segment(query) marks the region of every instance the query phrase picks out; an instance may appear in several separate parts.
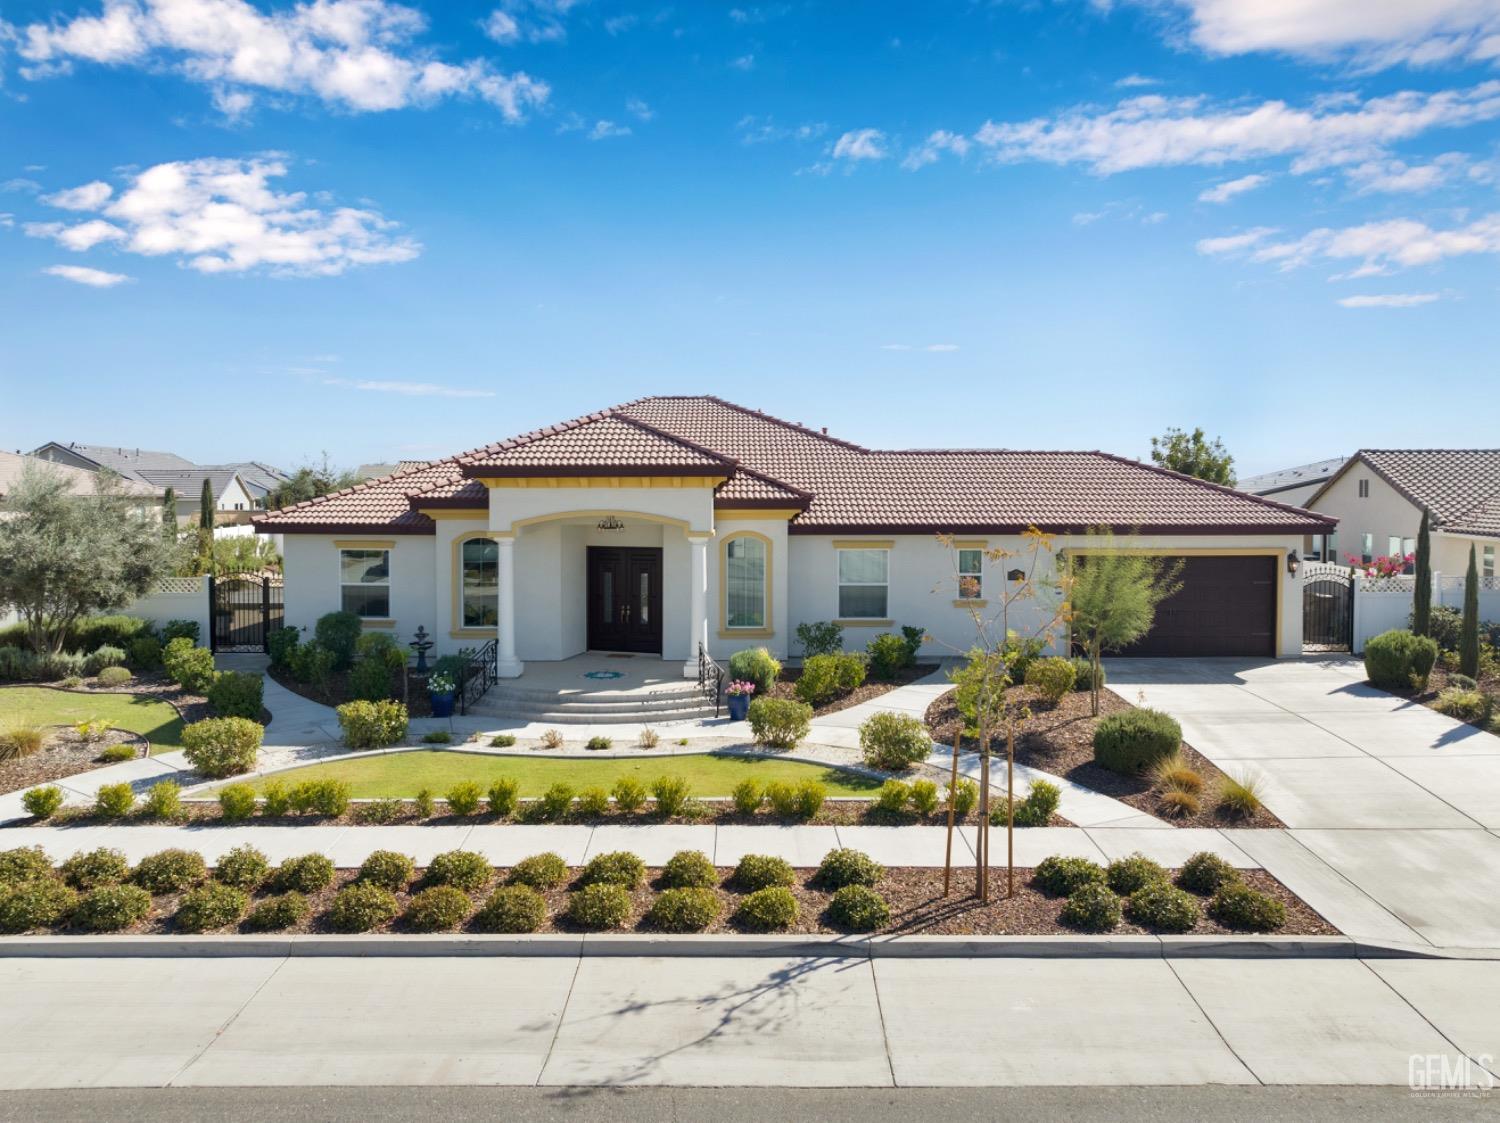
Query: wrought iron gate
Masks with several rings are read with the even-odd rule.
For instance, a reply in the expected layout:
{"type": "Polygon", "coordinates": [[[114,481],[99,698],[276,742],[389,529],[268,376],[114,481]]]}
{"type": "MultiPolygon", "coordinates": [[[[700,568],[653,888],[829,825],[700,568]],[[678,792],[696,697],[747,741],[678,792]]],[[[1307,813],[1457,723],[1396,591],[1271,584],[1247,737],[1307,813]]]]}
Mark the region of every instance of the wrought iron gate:
{"type": "Polygon", "coordinates": [[[1346,567],[1323,563],[1306,563],[1303,590],[1303,647],[1319,650],[1352,650],[1353,607],[1355,571],[1346,567]]]}
{"type": "Polygon", "coordinates": [[[209,578],[212,609],[211,647],[215,652],[244,651],[266,651],[268,634],[283,624],[283,585],[280,577],[267,574],[240,574],[230,576],[209,578]]]}

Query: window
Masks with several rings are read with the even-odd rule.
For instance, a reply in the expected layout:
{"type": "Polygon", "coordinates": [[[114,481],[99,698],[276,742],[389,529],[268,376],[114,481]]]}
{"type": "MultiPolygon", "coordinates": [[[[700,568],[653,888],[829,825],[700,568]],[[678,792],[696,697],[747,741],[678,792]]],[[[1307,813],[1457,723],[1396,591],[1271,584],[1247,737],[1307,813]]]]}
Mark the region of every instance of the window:
{"type": "Polygon", "coordinates": [[[1362,535],[1362,550],[1361,557],[1363,562],[1368,563],[1373,560],[1374,538],[1373,534],[1367,532],[1362,535]]]}
{"type": "Polygon", "coordinates": [[[838,616],[845,619],[881,619],[887,616],[888,596],[889,550],[884,548],[840,548],[838,552],[838,616]]]}
{"type": "Polygon", "coordinates": [[[494,627],[498,622],[498,547],[496,541],[486,538],[476,538],[464,542],[462,547],[461,568],[462,628],[494,627]]]}
{"type": "Polygon", "coordinates": [[[1496,548],[1490,544],[1482,547],[1481,576],[1493,578],[1496,574],[1496,548]]]}
{"type": "Polygon", "coordinates": [[[978,600],[983,598],[983,566],[984,550],[980,548],[962,548],[957,551],[957,595],[960,600],[978,600]]]}
{"type": "Polygon", "coordinates": [[[1387,557],[1394,558],[1401,556],[1400,552],[1401,548],[1401,541],[1399,536],[1388,536],[1388,544],[1387,557]]]}
{"type": "Polygon", "coordinates": [[[1403,567],[1403,574],[1413,574],[1415,569],[1415,538],[1403,538],[1401,542],[1401,556],[1405,561],[1403,567]]]}
{"type": "Polygon", "coordinates": [[[740,535],[727,540],[725,547],[725,626],[730,629],[763,629],[767,627],[766,603],[767,599],[768,549],[764,539],[747,535],[740,535]]]}
{"type": "Polygon", "coordinates": [[[340,553],[341,575],[341,605],[343,610],[365,618],[388,618],[390,614],[389,575],[389,551],[384,549],[342,549],[340,553]]]}
{"type": "Polygon", "coordinates": [[[1358,480],[1358,498],[1369,498],[1369,481],[1367,478],[1358,480]]]}

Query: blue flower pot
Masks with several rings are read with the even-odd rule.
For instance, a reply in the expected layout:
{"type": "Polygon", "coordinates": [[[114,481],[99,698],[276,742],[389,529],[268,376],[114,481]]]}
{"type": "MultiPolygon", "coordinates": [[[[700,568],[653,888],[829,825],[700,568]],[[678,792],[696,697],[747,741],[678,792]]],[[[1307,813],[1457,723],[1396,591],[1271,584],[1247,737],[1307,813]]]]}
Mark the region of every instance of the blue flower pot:
{"type": "Polygon", "coordinates": [[[429,695],[432,713],[433,717],[451,717],[454,711],[455,695],[452,691],[444,693],[433,693],[429,695]]]}
{"type": "Polygon", "coordinates": [[[749,695],[736,694],[727,696],[727,702],[730,718],[735,721],[742,721],[746,719],[751,698],[749,695]]]}

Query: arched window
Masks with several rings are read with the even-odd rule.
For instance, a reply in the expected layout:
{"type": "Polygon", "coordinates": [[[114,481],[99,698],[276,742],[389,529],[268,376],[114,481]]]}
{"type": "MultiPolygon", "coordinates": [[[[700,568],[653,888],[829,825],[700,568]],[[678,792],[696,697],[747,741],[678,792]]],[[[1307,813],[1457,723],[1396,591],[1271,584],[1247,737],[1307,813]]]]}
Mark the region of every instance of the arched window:
{"type": "Polygon", "coordinates": [[[498,622],[498,546],[494,540],[486,538],[474,538],[463,542],[461,558],[461,626],[466,628],[477,627],[494,627],[498,622]]]}
{"type": "Polygon", "coordinates": [[[766,539],[758,535],[742,534],[731,538],[725,543],[725,625],[727,629],[764,629],[768,627],[767,588],[769,565],[769,545],[766,539]]]}

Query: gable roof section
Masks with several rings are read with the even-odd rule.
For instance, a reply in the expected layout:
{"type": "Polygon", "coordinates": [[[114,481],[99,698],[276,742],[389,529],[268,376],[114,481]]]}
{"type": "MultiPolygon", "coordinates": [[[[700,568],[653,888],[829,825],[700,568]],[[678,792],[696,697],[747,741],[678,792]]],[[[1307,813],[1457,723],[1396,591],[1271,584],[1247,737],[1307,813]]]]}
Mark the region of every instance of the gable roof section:
{"type": "MultiPolygon", "coordinates": [[[[51,472],[66,480],[71,493],[77,495],[93,495],[100,480],[98,472],[27,455],[0,451],[0,499],[12,491],[28,466],[33,466],[45,472],[51,472]]],[[[150,485],[128,477],[121,476],[119,486],[122,494],[143,502],[156,502],[159,498],[159,491],[150,485]]]]}
{"type": "Polygon", "coordinates": [[[1308,500],[1309,505],[1316,503],[1335,481],[1357,464],[1362,462],[1414,505],[1429,512],[1435,529],[1485,536],[1500,536],[1500,449],[1363,449],[1357,452],[1333,478],[1308,500]]]}
{"type": "Polygon", "coordinates": [[[1300,487],[1319,484],[1332,478],[1347,461],[1346,457],[1341,456],[1266,473],[1240,480],[1236,484],[1237,489],[1251,494],[1268,495],[1300,487]]]}
{"type": "Polygon", "coordinates": [[[876,451],[711,396],[645,398],[385,477],[257,518],[257,525],[267,530],[330,532],[369,530],[432,533],[433,523],[419,509],[486,506],[488,498],[478,477],[545,475],[726,475],[714,493],[716,506],[726,508],[801,509],[788,526],[792,533],[858,533],[1017,532],[1034,525],[1046,531],[1077,532],[1096,525],[1161,534],[1322,533],[1337,524],[1335,519],[1106,453],[986,449],[876,451]]]}

